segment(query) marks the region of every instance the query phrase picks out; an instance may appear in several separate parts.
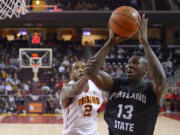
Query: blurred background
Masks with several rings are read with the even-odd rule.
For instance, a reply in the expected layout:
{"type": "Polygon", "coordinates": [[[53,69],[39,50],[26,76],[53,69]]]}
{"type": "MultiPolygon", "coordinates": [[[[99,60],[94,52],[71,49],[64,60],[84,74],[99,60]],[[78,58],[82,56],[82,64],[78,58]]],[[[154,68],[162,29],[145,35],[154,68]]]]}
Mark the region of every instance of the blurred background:
{"type": "MultiPolygon", "coordinates": [[[[176,119],[180,119],[180,48],[180,0],[26,0],[27,8],[29,13],[19,18],[0,20],[0,112],[4,117],[0,121],[6,123],[18,118],[16,117],[9,117],[10,115],[17,116],[17,114],[36,114],[40,115],[51,114],[58,114],[55,116],[61,116],[61,107],[59,103],[59,95],[64,84],[68,82],[72,77],[70,74],[73,63],[78,60],[85,61],[96,53],[104,44],[108,37],[108,29],[107,27],[110,16],[113,10],[120,6],[127,5],[136,8],[140,14],[145,13],[149,19],[148,30],[148,35],[149,43],[164,67],[168,80],[168,92],[163,99],[163,106],[161,110],[162,114],[176,114],[176,119]],[[36,87],[33,86],[33,73],[31,68],[27,69],[21,68],[19,66],[19,48],[52,48],[53,52],[52,68],[48,69],[39,69],[38,75],[39,79],[36,87]]],[[[131,56],[134,51],[141,50],[143,46],[139,45],[138,34],[128,40],[115,46],[111,53],[106,57],[106,61],[102,69],[110,74],[115,78],[125,78],[125,66],[129,57],[131,56]]],[[[62,123],[62,119],[58,117],[59,118],[44,120],[49,122],[62,123]]],[[[104,112],[104,106],[98,111],[100,112],[104,112]]],[[[45,121],[41,119],[37,119],[37,123],[45,121]]],[[[26,121],[32,122],[32,119],[26,119],[26,121]]],[[[148,75],[147,78],[151,79],[148,75]]]]}

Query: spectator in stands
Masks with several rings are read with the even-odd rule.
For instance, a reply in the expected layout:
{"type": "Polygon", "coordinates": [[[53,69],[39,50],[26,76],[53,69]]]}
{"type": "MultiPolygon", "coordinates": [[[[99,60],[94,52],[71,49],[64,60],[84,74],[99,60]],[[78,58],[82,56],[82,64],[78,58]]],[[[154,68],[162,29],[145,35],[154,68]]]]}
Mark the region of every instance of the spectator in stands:
{"type": "Polygon", "coordinates": [[[172,111],[171,107],[171,103],[173,99],[173,95],[171,93],[171,89],[168,89],[168,93],[166,93],[165,100],[165,107],[166,113],[171,113],[172,111]]]}
{"type": "Polygon", "coordinates": [[[11,74],[8,73],[6,76],[6,80],[5,78],[6,82],[8,82],[13,83],[14,81],[11,74]]]}
{"type": "Polygon", "coordinates": [[[65,70],[65,68],[63,64],[61,64],[58,69],[59,73],[62,74],[65,70]]]}
{"type": "Polygon", "coordinates": [[[1,70],[1,75],[3,80],[5,80],[6,76],[6,71],[5,70],[1,70]]]}
{"type": "Polygon", "coordinates": [[[163,53],[161,51],[158,56],[158,58],[161,62],[163,59],[163,53]]]}
{"type": "Polygon", "coordinates": [[[125,75],[122,69],[122,65],[120,65],[117,67],[116,74],[116,78],[119,78],[124,79],[125,77],[125,75]]]}
{"type": "Polygon", "coordinates": [[[87,9],[90,10],[94,9],[93,8],[93,5],[89,0],[87,4],[87,9]]]}
{"type": "Polygon", "coordinates": [[[174,87],[172,92],[174,97],[173,104],[173,110],[174,112],[178,112],[179,108],[178,109],[179,105],[179,97],[178,90],[180,90],[180,88],[179,86],[178,88],[176,83],[175,87],[174,87]]]}
{"type": "Polygon", "coordinates": [[[16,107],[15,100],[13,96],[9,96],[9,103],[7,105],[7,112],[15,113],[16,111],[16,107]]]}
{"type": "Polygon", "coordinates": [[[70,64],[69,59],[68,61],[68,56],[65,56],[63,62],[61,63],[65,66],[69,66],[70,64]]]}
{"type": "Polygon", "coordinates": [[[1,102],[0,107],[0,113],[4,113],[3,104],[1,102]]]}
{"type": "Polygon", "coordinates": [[[172,87],[174,88],[169,88],[168,92],[165,97],[166,101],[165,99],[165,103],[166,113],[171,113],[172,111],[177,112],[178,110],[178,103],[179,97],[177,92],[178,88],[176,87],[172,87]]]}
{"type": "Polygon", "coordinates": [[[92,8],[93,10],[97,10],[97,5],[95,1],[93,4],[92,2],[92,8]]]}
{"type": "Polygon", "coordinates": [[[17,106],[24,105],[24,103],[28,100],[27,96],[23,95],[25,96],[23,96],[20,90],[19,89],[15,95],[15,102],[17,106]]]}
{"type": "Polygon", "coordinates": [[[78,1],[75,7],[75,10],[81,10],[81,5],[80,1],[78,1]]]}
{"type": "Polygon", "coordinates": [[[57,7],[58,11],[63,9],[64,7],[64,5],[59,1],[58,0],[57,7]]]}
{"type": "Polygon", "coordinates": [[[58,67],[60,64],[59,60],[55,57],[53,57],[52,63],[52,67],[58,67]]]}
{"type": "Polygon", "coordinates": [[[44,82],[41,88],[42,94],[44,95],[48,95],[50,92],[50,87],[45,83],[44,82]]]}
{"type": "Polygon", "coordinates": [[[53,113],[54,109],[53,111],[53,105],[51,96],[48,96],[46,100],[46,112],[49,113],[53,113]]]}
{"type": "Polygon", "coordinates": [[[8,67],[4,64],[6,63],[2,60],[2,62],[0,64],[0,68],[2,69],[6,69],[8,67]]]}
{"type": "Polygon", "coordinates": [[[8,80],[8,82],[6,82],[5,91],[9,94],[13,89],[11,84],[8,80]]]}
{"type": "Polygon", "coordinates": [[[0,83],[0,93],[3,94],[5,93],[6,87],[6,82],[3,81],[3,79],[0,83]]]}
{"type": "Polygon", "coordinates": [[[84,10],[88,10],[88,6],[85,0],[83,0],[82,4],[81,5],[81,9],[84,10]]]}
{"type": "Polygon", "coordinates": [[[72,10],[72,6],[70,1],[68,0],[67,7],[67,9],[72,10]]]}
{"type": "Polygon", "coordinates": [[[13,86],[17,86],[20,85],[21,82],[18,78],[17,73],[15,73],[13,79],[12,84],[13,86]]]}
{"type": "Polygon", "coordinates": [[[24,92],[29,92],[30,90],[30,85],[29,87],[28,83],[24,82],[23,84],[22,82],[22,88],[24,92]]]}
{"type": "Polygon", "coordinates": [[[62,88],[63,86],[63,82],[60,78],[60,80],[56,80],[55,89],[57,89],[57,90],[62,88]]]}

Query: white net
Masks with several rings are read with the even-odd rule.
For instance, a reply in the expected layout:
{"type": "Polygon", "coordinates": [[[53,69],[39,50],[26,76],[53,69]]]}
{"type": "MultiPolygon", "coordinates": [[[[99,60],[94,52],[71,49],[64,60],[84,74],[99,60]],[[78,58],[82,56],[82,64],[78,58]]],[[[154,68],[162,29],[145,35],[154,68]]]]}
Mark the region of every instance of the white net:
{"type": "Polygon", "coordinates": [[[19,17],[21,16],[19,15],[24,15],[28,12],[26,8],[26,0],[0,0],[0,20],[2,20],[6,18],[7,17],[12,18],[12,16],[19,17]]]}
{"type": "Polygon", "coordinates": [[[39,66],[41,65],[37,64],[32,64],[33,72],[38,72],[39,70],[39,66]]]}

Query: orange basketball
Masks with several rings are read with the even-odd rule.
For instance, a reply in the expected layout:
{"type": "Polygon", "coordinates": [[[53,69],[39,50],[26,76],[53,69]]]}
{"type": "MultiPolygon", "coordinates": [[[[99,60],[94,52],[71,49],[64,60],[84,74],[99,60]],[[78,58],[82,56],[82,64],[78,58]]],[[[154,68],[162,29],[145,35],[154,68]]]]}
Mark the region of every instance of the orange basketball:
{"type": "Polygon", "coordinates": [[[119,36],[124,38],[128,38],[134,35],[138,30],[138,24],[137,26],[139,14],[137,10],[131,7],[127,6],[122,6],[113,11],[109,21],[110,26],[113,32],[119,36]]]}

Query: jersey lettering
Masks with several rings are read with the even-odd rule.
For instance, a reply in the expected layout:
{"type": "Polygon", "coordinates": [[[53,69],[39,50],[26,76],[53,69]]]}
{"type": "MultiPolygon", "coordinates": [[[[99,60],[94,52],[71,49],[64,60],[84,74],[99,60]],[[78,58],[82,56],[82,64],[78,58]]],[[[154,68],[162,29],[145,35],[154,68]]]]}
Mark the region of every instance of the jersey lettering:
{"type": "Polygon", "coordinates": [[[115,120],[114,123],[114,125],[115,123],[114,128],[124,131],[127,131],[134,132],[134,124],[133,123],[123,122],[115,120]]]}
{"type": "Polygon", "coordinates": [[[147,100],[147,98],[145,94],[137,93],[131,93],[131,94],[127,92],[119,91],[117,92],[113,92],[109,98],[109,100],[121,98],[126,99],[133,99],[139,101],[144,104],[146,104],[147,100]]]}
{"type": "Polygon", "coordinates": [[[100,101],[98,97],[90,96],[86,96],[84,97],[83,97],[78,100],[78,104],[81,105],[83,105],[89,103],[98,104],[99,106],[100,102],[100,101]]]}

